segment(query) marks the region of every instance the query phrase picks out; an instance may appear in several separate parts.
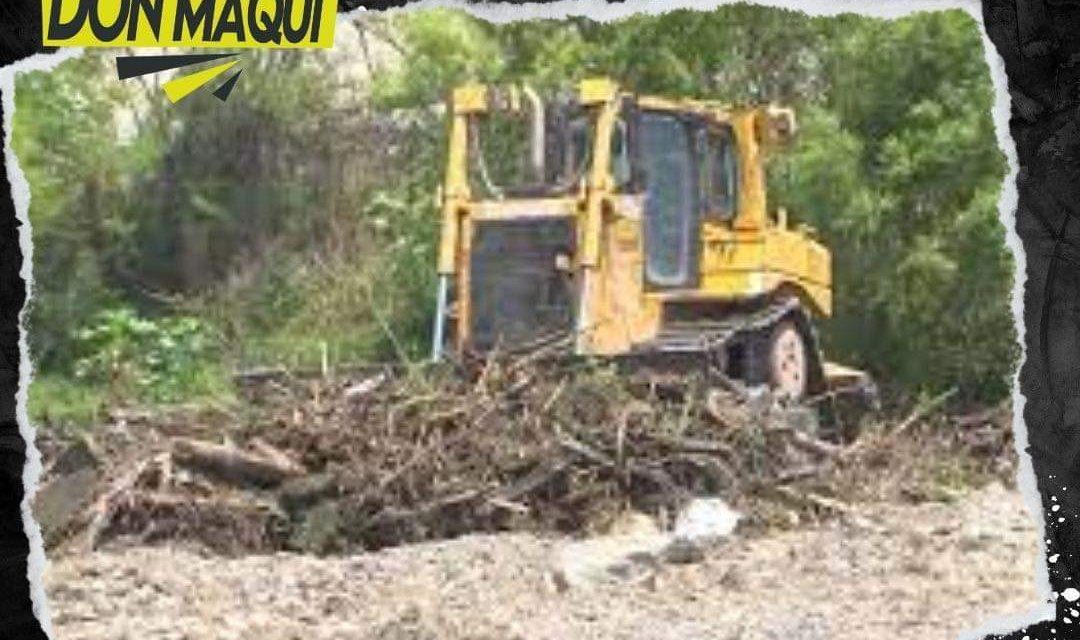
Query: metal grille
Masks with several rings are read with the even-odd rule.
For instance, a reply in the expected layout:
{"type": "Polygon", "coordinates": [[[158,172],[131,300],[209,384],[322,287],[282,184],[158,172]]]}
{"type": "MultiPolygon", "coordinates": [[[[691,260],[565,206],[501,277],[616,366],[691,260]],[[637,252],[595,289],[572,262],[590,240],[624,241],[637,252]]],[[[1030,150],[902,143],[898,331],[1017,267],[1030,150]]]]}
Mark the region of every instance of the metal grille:
{"type": "Polygon", "coordinates": [[[511,351],[570,332],[573,326],[574,304],[574,284],[571,275],[557,268],[557,258],[560,254],[570,257],[574,255],[574,239],[573,224],[570,218],[536,218],[518,220],[479,221],[474,225],[470,269],[470,347],[484,352],[496,346],[511,351]]]}

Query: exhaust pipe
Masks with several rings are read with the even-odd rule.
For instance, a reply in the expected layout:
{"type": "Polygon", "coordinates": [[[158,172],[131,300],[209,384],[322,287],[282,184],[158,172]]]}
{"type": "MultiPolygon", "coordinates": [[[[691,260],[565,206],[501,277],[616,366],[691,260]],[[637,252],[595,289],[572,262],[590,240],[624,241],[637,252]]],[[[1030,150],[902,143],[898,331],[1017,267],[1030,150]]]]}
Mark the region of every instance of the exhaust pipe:
{"type": "Polygon", "coordinates": [[[543,182],[545,175],[545,121],[544,104],[538,93],[530,85],[522,85],[522,93],[531,104],[532,116],[532,124],[530,140],[530,158],[535,177],[538,182],[543,182]]]}

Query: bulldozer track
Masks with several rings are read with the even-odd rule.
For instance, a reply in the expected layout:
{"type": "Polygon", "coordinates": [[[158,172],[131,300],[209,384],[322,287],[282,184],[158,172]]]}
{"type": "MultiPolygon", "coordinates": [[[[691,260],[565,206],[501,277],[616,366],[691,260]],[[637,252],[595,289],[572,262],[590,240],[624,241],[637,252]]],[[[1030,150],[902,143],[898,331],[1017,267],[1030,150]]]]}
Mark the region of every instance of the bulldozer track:
{"type": "Polygon", "coordinates": [[[661,330],[655,339],[640,348],[645,351],[676,352],[690,353],[695,352],[704,353],[715,350],[725,345],[740,333],[752,332],[769,328],[788,314],[800,310],[801,306],[797,298],[782,298],[771,302],[759,309],[740,312],[736,311],[722,320],[681,321],[670,323],[661,330]]]}

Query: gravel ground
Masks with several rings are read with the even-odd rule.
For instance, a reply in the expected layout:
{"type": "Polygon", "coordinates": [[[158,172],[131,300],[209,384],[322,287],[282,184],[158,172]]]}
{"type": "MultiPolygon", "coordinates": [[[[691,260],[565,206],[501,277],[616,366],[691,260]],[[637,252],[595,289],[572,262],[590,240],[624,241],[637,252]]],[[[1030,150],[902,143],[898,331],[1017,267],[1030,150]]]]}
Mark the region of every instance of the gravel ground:
{"type": "Polygon", "coordinates": [[[961,498],[957,504],[865,507],[866,517],[762,536],[735,536],[694,564],[668,564],[624,579],[560,589],[552,578],[553,563],[569,542],[520,534],[475,536],[348,557],[321,558],[286,554],[225,559],[179,549],[135,548],[53,559],[46,576],[56,638],[86,639],[162,638],[286,640],[296,638],[361,638],[375,640],[487,640],[650,639],[663,640],[947,638],[984,623],[988,617],[1021,613],[1036,604],[1033,570],[1039,560],[1036,531],[1018,493],[995,484],[961,498]]]}

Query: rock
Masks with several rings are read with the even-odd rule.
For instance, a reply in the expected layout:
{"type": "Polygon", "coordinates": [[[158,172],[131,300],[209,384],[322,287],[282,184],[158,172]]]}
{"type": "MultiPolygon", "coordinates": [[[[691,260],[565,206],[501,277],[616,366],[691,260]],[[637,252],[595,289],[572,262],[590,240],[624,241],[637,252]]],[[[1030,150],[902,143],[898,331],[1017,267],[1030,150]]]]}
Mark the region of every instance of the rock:
{"type": "Polygon", "coordinates": [[[100,464],[96,447],[90,439],[84,437],[76,440],[70,444],[60,452],[50,466],[46,474],[48,476],[65,476],[89,468],[98,468],[100,464]]]}
{"type": "Polygon", "coordinates": [[[34,499],[33,514],[40,527],[47,546],[56,543],[67,529],[72,524],[94,496],[99,478],[97,468],[84,468],[73,473],[53,479],[40,488],[34,499]]]}
{"type": "Polygon", "coordinates": [[[40,527],[47,547],[55,544],[83,511],[94,497],[100,480],[99,459],[91,442],[85,439],[79,439],[61,452],[51,465],[46,475],[49,479],[40,487],[34,498],[33,514],[40,527]]]}
{"type": "Polygon", "coordinates": [[[644,580],[657,571],[663,563],[685,564],[703,561],[707,546],[730,535],[741,517],[723,501],[717,498],[700,498],[691,501],[677,516],[674,530],[669,532],[662,531],[653,518],[639,512],[629,512],[622,515],[611,524],[606,535],[567,544],[560,549],[552,579],[555,589],[560,592],[576,587],[589,586],[613,580],[623,581],[644,580]]]}
{"type": "Polygon", "coordinates": [[[741,516],[719,498],[699,498],[691,501],[677,516],[671,540],[663,550],[662,557],[664,561],[674,564],[689,564],[704,561],[706,548],[729,536],[734,530],[741,516]]]}
{"type": "Polygon", "coordinates": [[[659,566],[662,553],[671,541],[670,534],[660,531],[654,520],[645,514],[630,512],[622,516],[613,523],[607,535],[568,543],[558,549],[552,579],[557,591],[592,586],[614,580],[623,581],[633,579],[656,570],[659,566]]]}
{"type": "Polygon", "coordinates": [[[692,542],[710,542],[731,535],[741,518],[740,514],[732,509],[722,500],[718,498],[698,498],[693,500],[677,515],[674,530],[674,536],[679,539],[692,542]]]}

